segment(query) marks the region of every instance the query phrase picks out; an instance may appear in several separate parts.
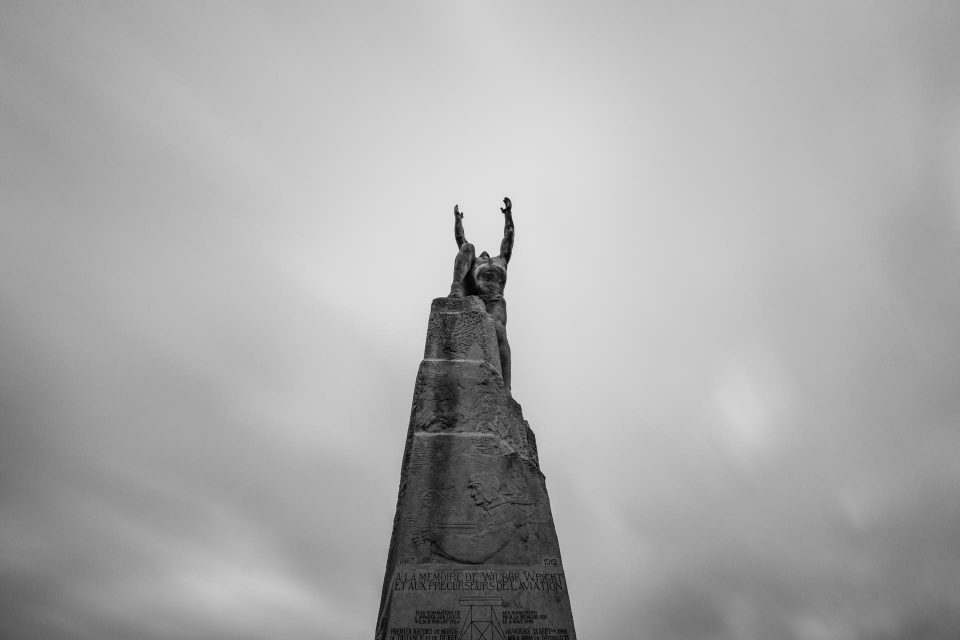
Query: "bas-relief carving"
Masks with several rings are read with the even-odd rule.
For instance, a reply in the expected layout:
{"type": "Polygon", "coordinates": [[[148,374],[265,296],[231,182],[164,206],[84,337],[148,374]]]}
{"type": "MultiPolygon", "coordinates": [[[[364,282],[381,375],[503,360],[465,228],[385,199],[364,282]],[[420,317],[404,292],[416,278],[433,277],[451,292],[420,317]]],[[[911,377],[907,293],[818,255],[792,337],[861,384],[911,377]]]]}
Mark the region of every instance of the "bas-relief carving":
{"type": "Polygon", "coordinates": [[[497,475],[492,473],[478,472],[468,477],[466,484],[467,492],[478,509],[475,516],[465,521],[451,520],[434,524],[413,536],[413,541],[420,551],[419,556],[429,560],[437,556],[466,564],[479,564],[493,560],[499,555],[508,556],[520,556],[529,546],[535,508],[529,499],[520,498],[506,491],[497,475]],[[507,550],[512,545],[517,549],[507,550]]]}
{"type": "Polygon", "coordinates": [[[533,464],[514,453],[504,455],[497,451],[501,446],[493,436],[419,435],[415,439],[404,503],[401,508],[405,514],[398,540],[399,552],[413,564],[429,563],[498,564],[540,564],[544,557],[557,557],[559,553],[542,476],[533,464]]]}
{"type": "Polygon", "coordinates": [[[479,597],[477,598],[459,598],[459,604],[468,608],[459,636],[461,638],[492,640],[506,640],[507,636],[500,621],[498,610],[503,604],[503,598],[479,597]]]}

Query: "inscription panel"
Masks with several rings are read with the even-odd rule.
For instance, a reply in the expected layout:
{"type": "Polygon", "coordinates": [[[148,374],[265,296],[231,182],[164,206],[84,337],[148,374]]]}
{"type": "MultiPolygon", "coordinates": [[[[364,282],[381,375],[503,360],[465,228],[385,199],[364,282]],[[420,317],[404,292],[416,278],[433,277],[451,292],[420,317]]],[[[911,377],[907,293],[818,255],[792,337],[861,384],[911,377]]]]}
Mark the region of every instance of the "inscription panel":
{"type": "Polygon", "coordinates": [[[425,567],[400,567],[394,573],[390,593],[391,624],[386,637],[391,640],[468,640],[482,638],[486,640],[576,640],[570,609],[566,580],[563,570],[548,565],[531,567],[504,566],[479,568],[433,565],[425,567]]]}

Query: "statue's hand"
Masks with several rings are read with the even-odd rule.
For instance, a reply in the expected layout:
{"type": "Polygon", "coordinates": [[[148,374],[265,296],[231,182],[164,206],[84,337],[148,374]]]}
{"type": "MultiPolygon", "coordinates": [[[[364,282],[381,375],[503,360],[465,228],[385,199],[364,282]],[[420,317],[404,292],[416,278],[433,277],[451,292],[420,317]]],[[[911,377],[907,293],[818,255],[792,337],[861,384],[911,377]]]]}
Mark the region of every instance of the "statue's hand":
{"type": "Polygon", "coordinates": [[[454,209],[454,213],[455,217],[463,219],[463,213],[459,211],[458,205],[455,205],[454,209]]]}
{"type": "Polygon", "coordinates": [[[512,202],[508,197],[504,197],[503,200],[505,207],[501,208],[501,212],[505,214],[512,211],[512,202]]]}

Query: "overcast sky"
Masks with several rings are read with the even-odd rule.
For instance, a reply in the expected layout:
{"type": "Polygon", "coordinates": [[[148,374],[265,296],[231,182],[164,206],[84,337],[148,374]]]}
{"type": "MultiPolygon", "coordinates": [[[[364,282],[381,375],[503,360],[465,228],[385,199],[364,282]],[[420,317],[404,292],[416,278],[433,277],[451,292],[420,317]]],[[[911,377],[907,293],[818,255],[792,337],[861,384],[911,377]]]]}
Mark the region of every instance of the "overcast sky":
{"type": "Polygon", "coordinates": [[[370,639],[375,625],[413,388],[432,298],[447,293],[455,250],[452,209],[459,202],[470,242],[495,253],[502,234],[501,197],[512,197],[517,233],[508,286],[514,393],[537,435],[580,638],[604,640],[956,640],[960,626],[960,3],[915,1],[527,3],[22,2],[0,1],[0,632],[10,640],[370,639]]]}

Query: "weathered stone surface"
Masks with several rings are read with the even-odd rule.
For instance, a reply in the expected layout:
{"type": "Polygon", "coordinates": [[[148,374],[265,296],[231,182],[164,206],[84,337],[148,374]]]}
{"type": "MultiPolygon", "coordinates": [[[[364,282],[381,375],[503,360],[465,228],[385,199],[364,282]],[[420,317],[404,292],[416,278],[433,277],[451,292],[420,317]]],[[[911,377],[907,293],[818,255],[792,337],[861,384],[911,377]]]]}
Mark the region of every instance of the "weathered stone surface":
{"type": "Polygon", "coordinates": [[[564,573],[543,474],[539,468],[535,438],[501,378],[493,322],[477,297],[435,299],[431,310],[424,360],[418,373],[402,467],[400,488],[375,640],[576,640],[564,573]]]}
{"type": "Polygon", "coordinates": [[[484,362],[501,374],[501,368],[497,338],[492,323],[484,321],[487,315],[484,304],[475,295],[462,298],[438,298],[433,301],[428,326],[424,360],[465,360],[471,362],[484,362]]]}
{"type": "Polygon", "coordinates": [[[461,361],[425,361],[421,365],[415,389],[411,425],[415,432],[440,433],[490,433],[499,436],[508,449],[537,464],[537,453],[534,435],[523,418],[520,405],[508,394],[497,372],[481,363],[461,361]]]}

